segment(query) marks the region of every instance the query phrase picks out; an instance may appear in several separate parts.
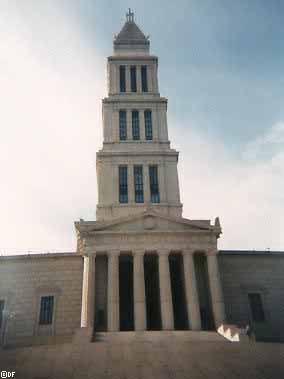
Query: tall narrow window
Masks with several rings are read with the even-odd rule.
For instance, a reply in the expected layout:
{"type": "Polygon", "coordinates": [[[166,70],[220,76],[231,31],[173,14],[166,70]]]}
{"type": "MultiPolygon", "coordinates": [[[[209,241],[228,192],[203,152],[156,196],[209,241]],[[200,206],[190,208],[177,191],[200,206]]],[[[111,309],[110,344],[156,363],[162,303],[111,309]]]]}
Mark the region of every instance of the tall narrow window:
{"type": "Polygon", "coordinates": [[[119,202],[122,203],[127,203],[128,201],[128,191],[127,166],[120,166],[119,169],[119,202]]]}
{"type": "Polygon", "coordinates": [[[0,300],[0,330],[2,325],[3,320],[3,316],[4,308],[5,301],[4,300],[0,300]]]}
{"type": "Polygon", "coordinates": [[[42,298],[41,296],[40,313],[39,324],[44,325],[48,324],[52,324],[53,315],[54,297],[55,296],[43,296],[42,298]]]}
{"type": "Polygon", "coordinates": [[[144,201],[143,182],[143,167],[141,166],[134,166],[134,178],[135,196],[135,202],[138,203],[143,203],[144,201]]]}
{"type": "Polygon", "coordinates": [[[139,140],[140,138],[139,118],[139,112],[135,110],[133,111],[132,112],[132,130],[133,140],[139,140]]]}
{"type": "Polygon", "coordinates": [[[146,140],[152,140],[152,114],[151,110],[146,110],[144,111],[145,127],[145,136],[146,140]]]}
{"type": "Polygon", "coordinates": [[[147,74],[147,66],[141,66],[141,80],[142,88],[142,92],[148,92],[147,74]]]}
{"type": "Polygon", "coordinates": [[[130,71],[131,87],[131,92],[136,92],[137,90],[137,85],[136,70],[136,66],[131,66],[130,71]]]}
{"type": "Polygon", "coordinates": [[[120,66],[120,92],[126,92],[126,79],[125,66],[120,66]]]}
{"type": "Polygon", "coordinates": [[[251,312],[252,317],[252,321],[257,322],[261,322],[265,321],[265,317],[263,307],[261,296],[259,293],[249,293],[248,296],[251,312]]]}
{"type": "Polygon", "coordinates": [[[127,138],[127,128],[126,111],[124,110],[120,110],[119,113],[119,132],[120,140],[126,140],[127,138]]]}
{"type": "Polygon", "coordinates": [[[149,170],[150,186],[151,202],[154,203],[159,203],[160,201],[159,191],[158,180],[158,170],[157,166],[149,166],[149,170]]]}

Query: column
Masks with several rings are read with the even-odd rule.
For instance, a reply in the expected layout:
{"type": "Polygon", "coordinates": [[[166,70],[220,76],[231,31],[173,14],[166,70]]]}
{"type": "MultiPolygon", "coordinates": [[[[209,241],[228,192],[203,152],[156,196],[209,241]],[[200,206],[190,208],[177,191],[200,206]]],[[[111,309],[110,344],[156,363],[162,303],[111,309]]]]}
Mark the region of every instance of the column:
{"type": "Polygon", "coordinates": [[[131,110],[127,110],[126,112],[126,116],[127,132],[127,140],[133,140],[132,131],[132,112],[131,110]]]}
{"type": "Polygon", "coordinates": [[[145,141],[146,137],[145,136],[145,122],[144,113],[144,109],[140,109],[139,114],[139,119],[140,135],[140,139],[143,141],[145,141]]]}
{"type": "Polygon", "coordinates": [[[111,250],[108,255],[108,331],[112,332],[119,331],[120,327],[119,320],[119,250],[111,250]]]}
{"type": "Polygon", "coordinates": [[[170,250],[158,250],[159,262],[159,273],[160,295],[161,308],[162,324],[162,330],[174,330],[173,308],[172,301],[171,286],[170,277],[169,262],[168,258],[170,250]]]}
{"type": "Polygon", "coordinates": [[[134,167],[132,164],[128,164],[128,203],[131,204],[135,203],[134,185],[134,167]]]}
{"type": "Polygon", "coordinates": [[[149,170],[149,166],[147,165],[143,165],[143,179],[144,197],[144,203],[149,205],[150,201],[150,193],[149,170]]]}
{"type": "Polygon", "coordinates": [[[137,93],[141,93],[142,91],[142,84],[141,71],[141,67],[142,66],[138,65],[136,67],[137,89],[137,93]]]}
{"type": "Polygon", "coordinates": [[[201,330],[200,308],[198,295],[196,278],[194,265],[193,252],[191,251],[184,251],[183,254],[184,277],[185,281],[185,288],[187,305],[187,309],[189,321],[189,325],[191,330],[201,330]]]}
{"type": "Polygon", "coordinates": [[[207,252],[207,262],[208,268],[209,284],[212,302],[212,305],[216,330],[225,320],[225,311],[223,295],[221,284],[219,269],[217,256],[217,252],[218,251],[215,250],[207,252]]]}
{"type": "Polygon", "coordinates": [[[125,66],[126,68],[126,92],[129,92],[127,93],[131,92],[130,71],[130,66],[129,65],[125,66]]]}
{"type": "Polygon", "coordinates": [[[133,252],[133,258],[134,292],[134,309],[135,331],[146,331],[146,312],[145,291],[144,268],[144,250],[137,250],[133,252]]]}
{"type": "Polygon", "coordinates": [[[92,253],[84,256],[83,284],[82,293],[82,298],[81,319],[81,327],[94,327],[95,303],[95,253],[92,253]]]}

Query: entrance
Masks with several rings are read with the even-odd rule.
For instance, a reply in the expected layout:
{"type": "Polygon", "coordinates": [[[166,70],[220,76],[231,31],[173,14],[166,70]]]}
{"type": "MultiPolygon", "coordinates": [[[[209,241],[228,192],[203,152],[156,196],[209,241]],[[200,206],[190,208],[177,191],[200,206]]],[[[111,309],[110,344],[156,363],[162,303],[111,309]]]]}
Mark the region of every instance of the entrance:
{"type": "Polygon", "coordinates": [[[132,256],[126,255],[120,255],[119,260],[119,297],[120,327],[120,331],[130,331],[134,330],[134,310],[133,279],[133,260],[132,256]]]}
{"type": "Polygon", "coordinates": [[[205,254],[201,253],[196,253],[198,254],[194,254],[194,263],[196,275],[198,293],[200,309],[200,313],[202,330],[214,330],[215,328],[213,315],[212,308],[211,298],[209,286],[208,270],[207,263],[207,258],[205,254]]]}
{"type": "Polygon", "coordinates": [[[172,301],[173,305],[174,325],[175,330],[185,330],[189,329],[188,324],[188,318],[187,311],[185,294],[184,277],[183,260],[181,254],[171,254],[169,257],[170,277],[171,281],[172,301]]]}
{"type": "Polygon", "coordinates": [[[161,321],[160,298],[159,280],[158,261],[158,256],[151,254],[145,254],[144,259],[144,268],[145,288],[146,304],[147,326],[147,330],[161,330],[161,321]]]}

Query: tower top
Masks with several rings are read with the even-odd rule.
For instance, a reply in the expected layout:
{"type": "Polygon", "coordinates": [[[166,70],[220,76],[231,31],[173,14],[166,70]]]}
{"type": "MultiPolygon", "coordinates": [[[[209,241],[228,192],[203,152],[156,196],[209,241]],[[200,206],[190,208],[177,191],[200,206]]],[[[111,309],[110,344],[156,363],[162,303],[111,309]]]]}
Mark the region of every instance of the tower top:
{"type": "Polygon", "coordinates": [[[145,55],[149,54],[149,48],[150,44],[149,39],[140,29],[137,25],[134,20],[134,12],[129,8],[126,14],[126,21],[120,32],[115,36],[114,41],[114,53],[117,55],[138,55],[142,54],[145,55]]]}
{"type": "Polygon", "coordinates": [[[128,11],[128,13],[126,13],[126,18],[127,22],[134,22],[134,12],[131,11],[131,8],[129,8],[128,11]]]}

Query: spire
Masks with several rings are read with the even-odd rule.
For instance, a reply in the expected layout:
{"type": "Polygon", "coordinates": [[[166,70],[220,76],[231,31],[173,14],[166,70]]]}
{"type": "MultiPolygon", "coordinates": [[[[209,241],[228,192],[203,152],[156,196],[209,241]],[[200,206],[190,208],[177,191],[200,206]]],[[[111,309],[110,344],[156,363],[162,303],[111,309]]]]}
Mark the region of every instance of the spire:
{"type": "Polygon", "coordinates": [[[134,13],[130,8],[126,14],[126,21],[124,25],[119,34],[115,36],[114,41],[114,51],[119,54],[134,53],[134,54],[140,52],[145,54],[149,53],[149,47],[150,43],[148,38],[144,34],[137,25],[134,20],[134,13]]]}

